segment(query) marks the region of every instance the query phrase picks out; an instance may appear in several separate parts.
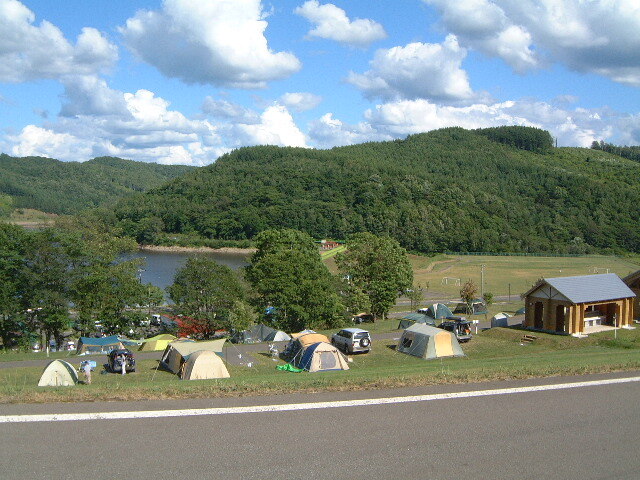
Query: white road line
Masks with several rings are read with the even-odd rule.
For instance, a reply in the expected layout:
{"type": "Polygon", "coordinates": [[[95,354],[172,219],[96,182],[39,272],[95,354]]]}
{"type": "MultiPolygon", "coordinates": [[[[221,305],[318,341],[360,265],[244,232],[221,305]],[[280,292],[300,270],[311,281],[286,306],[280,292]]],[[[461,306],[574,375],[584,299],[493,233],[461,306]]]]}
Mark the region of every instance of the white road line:
{"type": "Polygon", "coordinates": [[[52,422],[67,421],[96,420],[130,419],[214,415],[275,412],[376,405],[432,401],[438,400],[514,394],[618,384],[636,382],[640,382],[640,377],[630,377],[626,378],[535,386],[448,393],[412,396],[379,398],[341,401],[291,404],[282,404],[259,406],[170,410],[134,411],[63,414],[19,415],[0,416],[0,423],[52,422]]]}

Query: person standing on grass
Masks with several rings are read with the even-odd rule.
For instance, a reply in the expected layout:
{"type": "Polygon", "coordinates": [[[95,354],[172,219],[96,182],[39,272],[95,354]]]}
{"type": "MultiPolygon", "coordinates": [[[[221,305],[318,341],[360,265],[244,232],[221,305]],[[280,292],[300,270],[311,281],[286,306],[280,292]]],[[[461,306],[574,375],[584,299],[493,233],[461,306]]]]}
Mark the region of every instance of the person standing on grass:
{"type": "Polygon", "coordinates": [[[82,369],[84,374],[85,380],[85,384],[91,384],[91,366],[88,361],[84,361],[86,362],[83,362],[82,369]]]}
{"type": "Polygon", "coordinates": [[[126,357],[123,353],[121,356],[121,369],[122,375],[125,375],[126,373],[126,357]]]}

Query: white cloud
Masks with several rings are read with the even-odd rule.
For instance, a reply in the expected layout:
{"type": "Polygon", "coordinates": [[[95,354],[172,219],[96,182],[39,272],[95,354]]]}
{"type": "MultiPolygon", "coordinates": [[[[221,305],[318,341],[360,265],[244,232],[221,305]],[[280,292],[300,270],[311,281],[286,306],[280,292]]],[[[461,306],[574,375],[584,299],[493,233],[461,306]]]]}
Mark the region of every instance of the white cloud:
{"type": "Polygon", "coordinates": [[[67,117],[71,117],[79,115],[122,115],[128,113],[127,106],[122,92],[110,89],[105,81],[95,76],[81,76],[75,75],[64,77],[62,80],[65,90],[63,96],[63,101],[60,115],[67,117]]]}
{"type": "Polygon", "coordinates": [[[464,0],[453,2],[445,0],[422,0],[440,10],[445,28],[457,35],[462,45],[501,58],[518,72],[543,66],[548,61],[561,62],[576,71],[599,74],[618,82],[640,87],[640,4],[635,0],[464,0]]]}
{"type": "Polygon", "coordinates": [[[323,148],[331,148],[335,146],[340,146],[356,144],[371,141],[379,141],[392,140],[394,136],[384,133],[378,133],[371,124],[363,122],[356,125],[349,125],[333,117],[332,113],[327,113],[317,120],[312,122],[309,135],[316,147],[323,148]]]}
{"type": "Polygon", "coordinates": [[[64,75],[75,74],[85,75],[98,73],[112,66],[118,58],[117,47],[109,42],[101,33],[92,28],[84,28],[73,46],[56,26],[47,21],[42,21],[39,26],[33,25],[36,16],[26,7],[16,0],[0,0],[0,81],[9,82],[22,82],[40,79],[58,79],[64,75]]]}
{"type": "Polygon", "coordinates": [[[295,13],[302,16],[316,26],[308,32],[307,36],[332,40],[353,46],[362,47],[368,47],[372,42],[386,38],[387,34],[381,24],[369,19],[360,19],[350,20],[344,10],[330,3],[321,5],[317,0],[310,0],[295,9],[295,13]]]}
{"type": "Polygon", "coordinates": [[[305,136],[296,125],[291,115],[285,107],[279,104],[275,104],[266,108],[260,117],[260,123],[256,124],[236,124],[231,127],[232,136],[238,145],[272,145],[285,146],[306,147],[306,141],[305,136]]]}
{"type": "Polygon", "coordinates": [[[51,130],[32,125],[28,125],[17,135],[8,138],[13,145],[10,151],[13,156],[39,156],[53,158],[63,160],[73,160],[79,157],[86,159],[91,155],[91,145],[79,138],[67,133],[57,133],[51,130]]]}
{"type": "Polygon", "coordinates": [[[476,104],[462,107],[438,105],[424,99],[395,101],[381,104],[365,112],[363,121],[356,125],[345,124],[329,113],[312,123],[309,136],[315,146],[326,148],[333,146],[392,139],[442,128],[455,126],[470,129],[510,125],[531,126],[548,130],[557,139],[560,146],[573,146],[588,147],[593,140],[611,141],[615,135],[626,144],[640,143],[640,116],[631,116],[606,109],[592,110],[578,108],[572,109],[560,108],[544,102],[524,100],[487,104],[476,104]]]}
{"type": "Polygon", "coordinates": [[[350,73],[347,81],[362,90],[369,99],[377,97],[387,100],[429,98],[444,102],[470,101],[476,97],[470,86],[467,72],[460,67],[467,54],[465,49],[460,47],[455,36],[449,35],[442,44],[411,43],[405,46],[378,50],[371,62],[371,69],[363,74],[350,73]]]}
{"type": "Polygon", "coordinates": [[[294,92],[292,93],[286,93],[280,97],[280,103],[293,110],[299,112],[311,110],[319,105],[322,101],[322,97],[308,92],[294,92]]]}
{"type": "Polygon", "coordinates": [[[221,99],[215,99],[208,95],[203,102],[202,109],[204,113],[210,115],[214,118],[232,121],[240,123],[251,124],[259,123],[259,115],[255,112],[238,104],[221,99]]]}
{"type": "Polygon", "coordinates": [[[267,26],[260,0],[221,0],[205,2],[198,0],[165,0],[160,11],[141,10],[120,29],[127,46],[141,59],[157,68],[165,75],[181,79],[188,83],[210,84],[238,88],[264,88],[269,81],[285,78],[298,71],[301,67],[299,60],[289,52],[273,52],[269,48],[264,34],[267,26]]]}

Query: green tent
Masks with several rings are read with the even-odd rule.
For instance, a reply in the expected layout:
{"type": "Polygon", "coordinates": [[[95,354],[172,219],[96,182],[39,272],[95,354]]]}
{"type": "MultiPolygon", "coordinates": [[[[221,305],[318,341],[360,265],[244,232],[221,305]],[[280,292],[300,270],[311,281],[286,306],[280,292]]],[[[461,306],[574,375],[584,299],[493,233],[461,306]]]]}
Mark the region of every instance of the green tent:
{"type": "Polygon", "coordinates": [[[397,346],[396,351],[404,353],[428,360],[438,358],[456,356],[465,356],[454,333],[433,326],[415,323],[404,331],[397,346]]]}
{"type": "Polygon", "coordinates": [[[400,329],[405,329],[416,323],[421,324],[425,324],[435,326],[435,322],[434,318],[422,313],[410,313],[401,318],[397,328],[400,329]]]}

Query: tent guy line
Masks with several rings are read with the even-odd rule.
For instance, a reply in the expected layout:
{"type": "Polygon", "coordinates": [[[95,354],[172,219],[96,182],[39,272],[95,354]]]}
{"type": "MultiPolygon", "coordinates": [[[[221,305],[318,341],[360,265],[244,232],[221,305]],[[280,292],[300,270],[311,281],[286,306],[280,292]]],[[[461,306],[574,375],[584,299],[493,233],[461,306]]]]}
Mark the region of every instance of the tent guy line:
{"type": "Polygon", "coordinates": [[[640,382],[640,377],[630,377],[626,378],[556,384],[498,389],[411,396],[379,398],[326,402],[237,407],[143,411],[107,412],[64,414],[10,415],[0,416],[0,423],[54,422],[65,421],[98,420],[133,419],[235,414],[280,412],[332,408],[379,405],[478,397],[497,395],[504,395],[588,387],[636,382],[640,382]]]}

